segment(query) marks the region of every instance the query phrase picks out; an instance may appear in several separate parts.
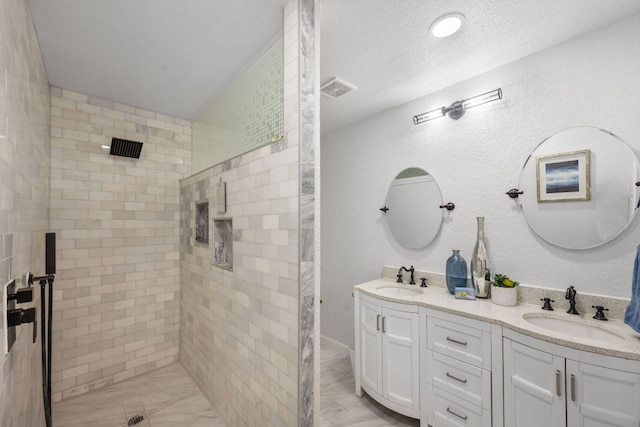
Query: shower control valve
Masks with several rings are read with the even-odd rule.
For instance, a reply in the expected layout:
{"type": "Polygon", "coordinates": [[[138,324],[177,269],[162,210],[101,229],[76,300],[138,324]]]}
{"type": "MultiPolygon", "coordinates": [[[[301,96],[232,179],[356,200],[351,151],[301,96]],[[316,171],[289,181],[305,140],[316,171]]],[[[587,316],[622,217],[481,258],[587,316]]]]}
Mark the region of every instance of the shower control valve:
{"type": "Polygon", "coordinates": [[[15,300],[17,304],[20,304],[33,301],[33,289],[28,287],[26,288],[17,289],[16,293],[7,295],[7,301],[15,300]]]}
{"type": "Polygon", "coordinates": [[[30,308],[28,309],[14,309],[8,310],[7,315],[7,322],[9,327],[12,327],[28,323],[34,323],[35,319],[36,308],[30,308]]]}

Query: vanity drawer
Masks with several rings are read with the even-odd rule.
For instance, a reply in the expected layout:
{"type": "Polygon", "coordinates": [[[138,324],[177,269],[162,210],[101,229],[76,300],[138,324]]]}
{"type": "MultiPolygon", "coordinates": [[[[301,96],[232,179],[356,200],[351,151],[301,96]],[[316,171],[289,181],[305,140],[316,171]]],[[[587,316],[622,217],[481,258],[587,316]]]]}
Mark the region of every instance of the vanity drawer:
{"type": "MultiPolygon", "coordinates": [[[[455,359],[487,370],[491,370],[491,333],[488,327],[484,330],[480,328],[476,328],[462,323],[457,323],[448,319],[443,319],[431,316],[427,316],[427,348],[435,352],[443,354],[455,359]]],[[[459,319],[463,321],[468,321],[468,319],[459,319]]],[[[457,320],[460,316],[455,316],[457,320]]]]}
{"type": "Polygon", "coordinates": [[[483,369],[456,360],[444,355],[427,350],[428,354],[427,359],[428,366],[427,370],[428,374],[427,382],[437,388],[448,392],[455,396],[459,399],[463,399],[472,404],[479,407],[490,410],[491,408],[491,373],[483,369]]]}
{"type": "Polygon", "coordinates": [[[480,427],[491,427],[492,420],[490,411],[463,401],[456,397],[436,387],[431,386],[431,393],[428,394],[429,408],[427,419],[428,424],[432,426],[457,426],[480,427]]]}

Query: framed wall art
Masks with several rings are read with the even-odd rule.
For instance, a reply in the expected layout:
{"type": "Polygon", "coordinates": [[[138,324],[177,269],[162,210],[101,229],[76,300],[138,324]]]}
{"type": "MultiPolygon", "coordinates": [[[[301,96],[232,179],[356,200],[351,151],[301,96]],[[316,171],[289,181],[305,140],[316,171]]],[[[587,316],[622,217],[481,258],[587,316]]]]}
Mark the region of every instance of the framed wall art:
{"type": "Polygon", "coordinates": [[[580,151],[568,152],[542,156],[536,158],[537,199],[538,203],[551,202],[586,201],[591,199],[590,190],[590,150],[582,150],[580,151]]]}

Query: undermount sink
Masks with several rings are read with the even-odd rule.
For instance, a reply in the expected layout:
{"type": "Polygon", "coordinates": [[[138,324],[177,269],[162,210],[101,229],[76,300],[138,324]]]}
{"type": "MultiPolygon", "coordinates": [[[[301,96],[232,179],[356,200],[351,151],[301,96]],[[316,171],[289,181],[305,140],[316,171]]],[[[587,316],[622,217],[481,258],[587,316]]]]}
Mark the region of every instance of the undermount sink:
{"type": "Polygon", "coordinates": [[[420,288],[411,288],[396,286],[383,286],[375,290],[376,293],[382,296],[395,297],[411,297],[419,295],[423,292],[420,288]]]}
{"type": "Polygon", "coordinates": [[[611,342],[619,342],[624,341],[624,338],[614,333],[593,325],[585,323],[581,323],[561,318],[541,315],[534,313],[524,314],[523,317],[526,321],[536,326],[555,332],[578,338],[586,338],[596,340],[605,340],[611,342]]]}

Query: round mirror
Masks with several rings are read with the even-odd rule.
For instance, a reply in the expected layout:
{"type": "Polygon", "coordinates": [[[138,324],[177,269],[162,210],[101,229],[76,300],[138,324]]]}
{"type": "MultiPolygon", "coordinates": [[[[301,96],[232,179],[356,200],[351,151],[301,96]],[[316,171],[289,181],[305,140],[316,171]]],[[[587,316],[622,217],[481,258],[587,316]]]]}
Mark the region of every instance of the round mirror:
{"type": "Polygon", "coordinates": [[[519,187],[523,192],[520,201],[527,223],[538,235],[551,244],[568,249],[589,249],[603,244],[615,238],[631,223],[639,207],[640,189],[636,184],[640,179],[640,162],[630,147],[617,137],[609,132],[594,127],[577,127],[561,131],[539,144],[526,161],[521,173],[519,187]]]}
{"type": "Polygon", "coordinates": [[[390,185],[386,199],[386,215],[391,232],[397,241],[406,248],[417,249],[425,247],[435,238],[440,228],[443,214],[440,205],[442,205],[442,197],[437,183],[429,173],[419,168],[408,168],[399,173],[390,185]]]}

